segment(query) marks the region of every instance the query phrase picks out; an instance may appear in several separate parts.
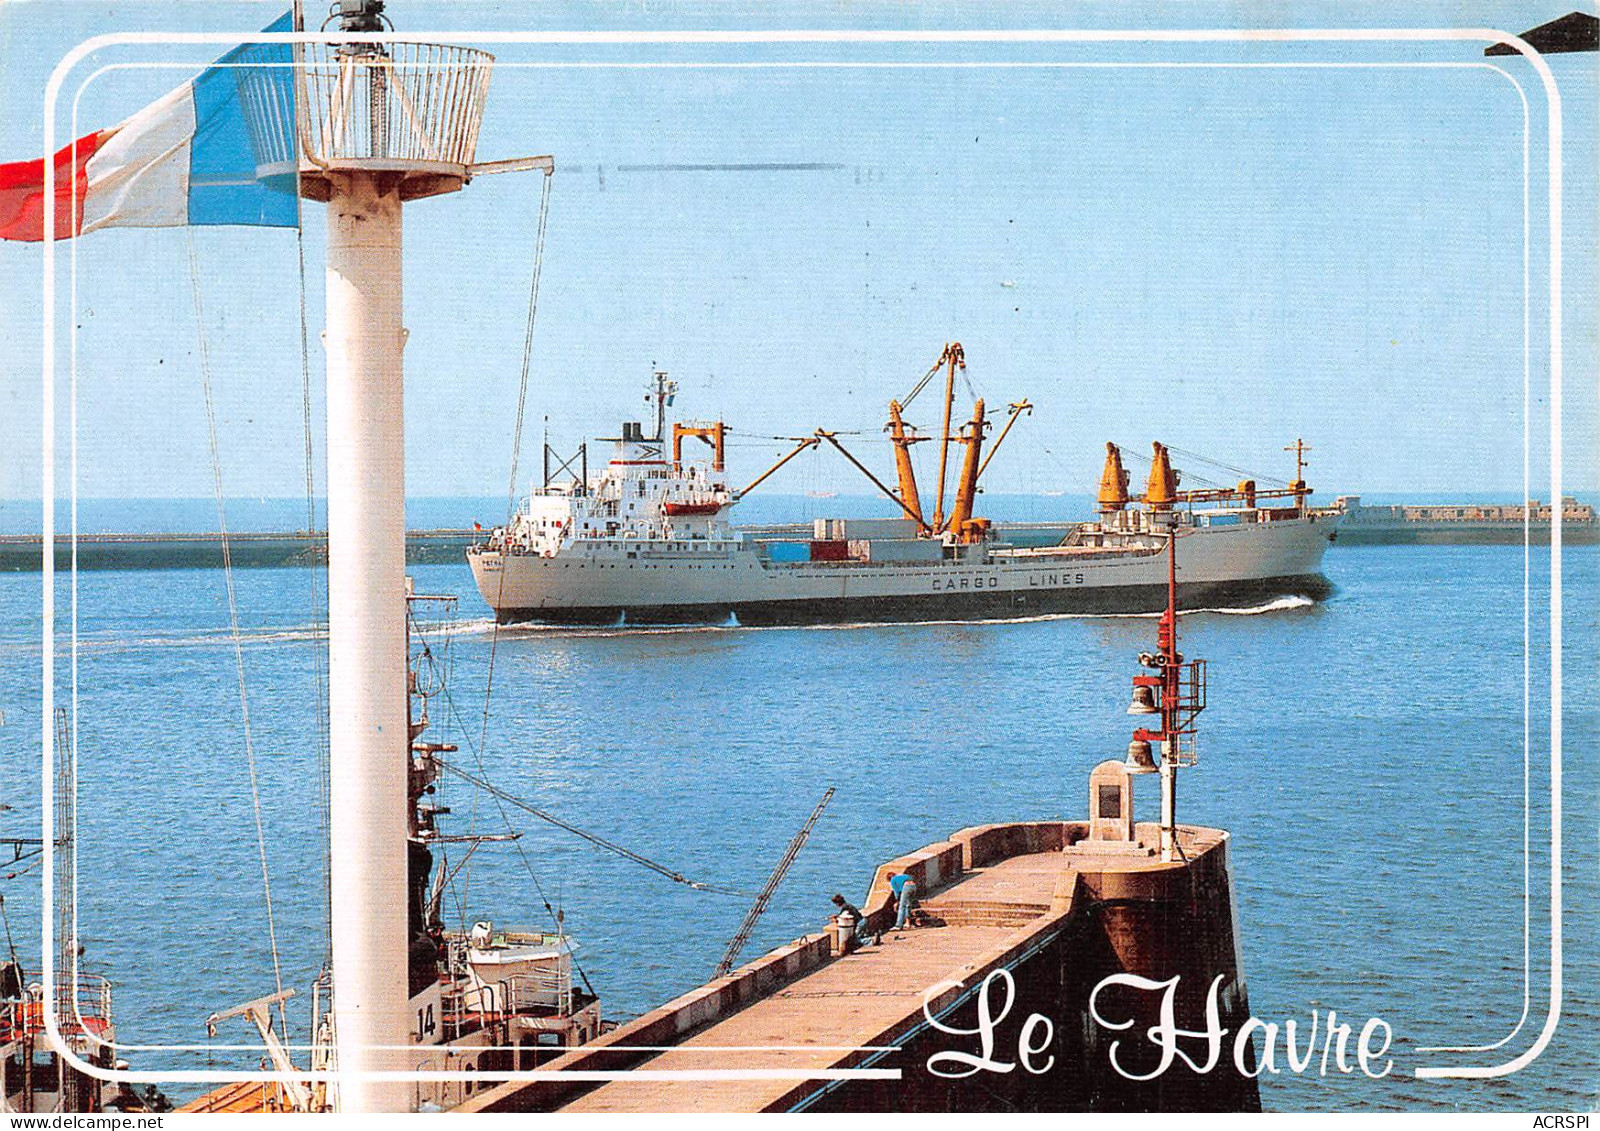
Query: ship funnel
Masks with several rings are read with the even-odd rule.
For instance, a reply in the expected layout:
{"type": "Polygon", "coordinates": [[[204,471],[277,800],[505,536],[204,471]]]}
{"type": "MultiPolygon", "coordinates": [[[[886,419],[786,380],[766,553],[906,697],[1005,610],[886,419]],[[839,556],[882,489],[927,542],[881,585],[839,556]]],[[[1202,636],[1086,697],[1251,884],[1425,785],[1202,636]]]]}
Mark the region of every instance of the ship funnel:
{"type": "Polygon", "coordinates": [[[1134,686],[1132,701],[1127,711],[1128,715],[1150,715],[1160,713],[1156,705],[1153,690],[1148,686],[1134,686]]]}
{"type": "Polygon", "coordinates": [[[1158,768],[1154,760],[1151,743],[1145,740],[1135,738],[1130,741],[1124,765],[1130,774],[1154,773],[1158,768]]]}

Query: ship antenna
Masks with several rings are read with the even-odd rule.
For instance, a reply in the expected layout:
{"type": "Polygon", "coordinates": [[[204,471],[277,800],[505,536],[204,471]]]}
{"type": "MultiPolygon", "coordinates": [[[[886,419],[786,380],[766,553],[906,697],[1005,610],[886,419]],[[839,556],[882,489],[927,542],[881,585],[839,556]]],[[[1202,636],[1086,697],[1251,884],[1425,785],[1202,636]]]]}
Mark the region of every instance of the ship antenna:
{"type": "Polygon", "coordinates": [[[669,380],[667,371],[656,369],[653,373],[653,391],[648,399],[655,401],[656,411],[656,425],[654,443],[662,443],[664,438],[666,409],[671,402],[677,389],[677,383],[669,380]]]}
{"type": "Polygon", "coordinates": [[[1311,446],[1306,444],[1301,438],[1297,438],[1294,444],[1287,446],[1282,450],[1295,452],[1296,461],[1296,470],[1295,479],[1290,488],[1294,495],[1297,509],[1304,509],[1305,503],[1305,496],[1310,493],[1305,484],[1304,472],[1307,462],[1304,457],[1305,453],[1312,450],[1311,446]]]}

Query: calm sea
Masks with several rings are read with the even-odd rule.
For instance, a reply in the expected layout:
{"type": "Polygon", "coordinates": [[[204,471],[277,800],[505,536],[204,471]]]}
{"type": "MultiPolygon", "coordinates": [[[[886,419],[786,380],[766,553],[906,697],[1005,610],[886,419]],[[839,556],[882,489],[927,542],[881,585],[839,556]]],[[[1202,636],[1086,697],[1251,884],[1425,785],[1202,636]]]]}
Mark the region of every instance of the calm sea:
{"type": "MultiPolygon", "coordinates": [[[[1265,1021],[1384,1018],[1396,1033],[1394,1071],[1383,1080],[1310,1072],[1262,1078],[1269,1109],[1592,1109],[1600,1098],[1594,1066],[1600,1006],[1594,661],[1600,553],[1575,547],[1566,556],[1563,1017],[1546,1051],[1524,1070],[1482,1082],[1416,1080],[1420,1046],[1505,1044],[1462,1059],[1496,1064],[1526,1049],[1543,1026],[1550,999],[1548,550],[1531,555],[1531,653],[1524,651],[1524,552],[1518,547],[1333,547],[1325,566],[1338,591],[1326,603],[1185,616],[1184,651],[1211,660],[1211,706],[1202,719],[1201,764],[1181,779],[1180,819],[1230,829],[1252,1012],[1265,1021]]],[[[1128,676],[1154,633],[1149,618],[1051,618],[999,624],[936,623],[827,629],[493,630],[464,564],[415,567],[418,591],[460,595],[459,619],[433,646],[451,659],[454,709],[435,707],[436,729],[503,788],[696,879],[754,890],[827,786],[838,794],[756,932],[745,957],[820,927],[834,890],[860,896],[878,862],[983,821],[1083,816],[1088,769],[1126,749],[1128,676]],[[495,674],[485,722],[485,677],[492,648],[495,674]]],[[[254,1065],[256,1056],[206,1049],[205,1016],[275,989],[250,783],[220,571],[109,572],[78,578],[79,901],[87,964],[114,979],[119,1037],[130,1046],[189,1045],[194,1051],[127,1050],[141,1068],[254,1065]]],[[[522,831],[520,845],[484,845],[445,901],[452,921],[542,925],[541,889],[583,943],[582,964],[611,1017],[633,1016],[705,980],[746,910],[745,900],[693,891],[447,781],[452,831],[522,831]]],[[[237,573],[254,748],[283,981],[301,989],[290,1023],[305,1026],[309,983],[326,957],[324,838],[317,717],[318,593],[303,569],[237,573]]],[[[39,574],[0,575],[0,757],[5,765],[0,834],[25,837],[36,825],[39,752],[39,574]]],[[[37,954],[38,870],[0,884],[16,947],[37,954]]],[[[253,1032],[226,1022],[216,1043],[247,1043],[253,1032]]],[[[1141,819],[1154,818],[1155,790],[1142,781],[1141,819]]]]}

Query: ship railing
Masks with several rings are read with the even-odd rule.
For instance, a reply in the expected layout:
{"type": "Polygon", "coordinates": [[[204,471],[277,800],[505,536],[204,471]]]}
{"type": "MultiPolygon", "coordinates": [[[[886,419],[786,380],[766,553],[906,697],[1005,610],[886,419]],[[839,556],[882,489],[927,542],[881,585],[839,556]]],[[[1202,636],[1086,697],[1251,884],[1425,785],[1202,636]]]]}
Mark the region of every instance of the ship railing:
{"type": "Polygon", "coordinates": [[[456,981],[442,990],[443,1034],[446,1041],[458,1040],[464,1033],[475,1031],[502,1017],[519,1014],[555,1014],[566,1017],[574,1011],[575,995],[569,963],[562,963],[560,969],[543,972],[513,974],[499,981],[477,985],[456,981]]]}
{"type": "Polygon", "coordinates": [[[507,1012],[525,1012],[552,1009],[562,1015],[570,1014],[573,1006],[573,987],[569,962],[559,962],[554,969],[512,975],[500,983],[507,1012]]]}
{"type": "Polygon", "coordinates": [[[259,177],[299,171],[314,175],[329,168],[428,168],[460,178],[466,176],[473,164],[493,62],[490,54],[471,48],[411,42],[392,42],[377,48],[314,43],[295,46],[299,67],[290,66],[277,45],[257,44],[243,50],[238,83],[259,177]]]}
{"type": "MultiPolygon", "coordinates": [[[[56,1012],[62,1031],[69,1035],[87,1031],[98,1038],[97,1030],[108,1027],[112,1016],[112,987],[110,981],[99,975],[83,972],[61,971],[56,976],[56,1012]]],[[[21,971],[19,975],[26,988],[22,997],[0,1000],[0,1040],[11,1040],[26,1032],[42,1032],[45,1021],[42,996],[42,975],[36,971],[21,971]]]]}

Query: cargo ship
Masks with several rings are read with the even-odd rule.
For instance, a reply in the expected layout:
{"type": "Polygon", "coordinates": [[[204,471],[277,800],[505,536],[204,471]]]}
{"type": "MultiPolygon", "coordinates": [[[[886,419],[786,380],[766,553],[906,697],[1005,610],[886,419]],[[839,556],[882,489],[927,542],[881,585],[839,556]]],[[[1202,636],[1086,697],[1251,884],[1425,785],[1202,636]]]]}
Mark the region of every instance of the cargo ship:
{"type": "Polygon", "coordinates": [[[1594,507],[1567,495],[1559,507],[1533,499],[1524,504],[1365,505],[1359,495],[1339,495],[1335,505],[1341,513],[1341,538],[1352,544],[1495,544],[1550,543],[1553,523],[1560,521],[1563,541],[1569,544],[1600,544],[1600,516],[1594,507]]]}
{"type": "MultiPolygon", "coordinates": [[[[649,624],[736,622],[745,625],[939,619],[998,619],[1062,613],[1154,613],[1164,602],[1162,550],[1171,535],[1183,541],[1180,601],[1185,608],[1238,607],[1292,594],[1317,599],[1330,591],[1320,563],[1339,526],[1339,510],[1309,506],[1302,445],[1297,444],[1296,478],[1282,489],[1258,490],[1254,479],[1219,489],[1183,491],[1166,446],[1155,442],[1146,491],[1131,497],[1120,449],[1108,442],[1096,521],[1074,525],[1055,546],[1009,544],[989,520],[973,514],[981,474],[1028,403],[1016,404],[987,457],[983,450],[988,419],[981,399],[959,434],[950,432],[948,398],[942,435],[918,437],[902,418],[902,402],[888,405],[899,489],[890,490],[844,447],[836,433],[820,429],[742,491],[730,488],[724,456],[728,426],[720,421],[667,425],[666,412],[676,387],[657,373],[649,398],[657,412],[652,435],[637,421],[624,422],[603,471],[591,477],[583,464],[562,480],[547,474],[507,525],[495,529],[467,555],[480,592],[500,623],[649,624]],[[900,511],[896,516],[873,519],[817,519],[807,540],[755,537],[731,525],[738,502],[801,451],[825,443],[840,451],[900,511]],[[909,452],[923,438],[941,443],[938,491],[931,514],[924,512],[909,452]],[[946,450],[963,449],[952,505],[945,510],[946,450]],[[684,459],[684,440],[703,440],[713,448],[709,462],[684,459]]],[[[959,342],[946,347],[937,366],[953,374],[965,357],[959,342]]]]}

